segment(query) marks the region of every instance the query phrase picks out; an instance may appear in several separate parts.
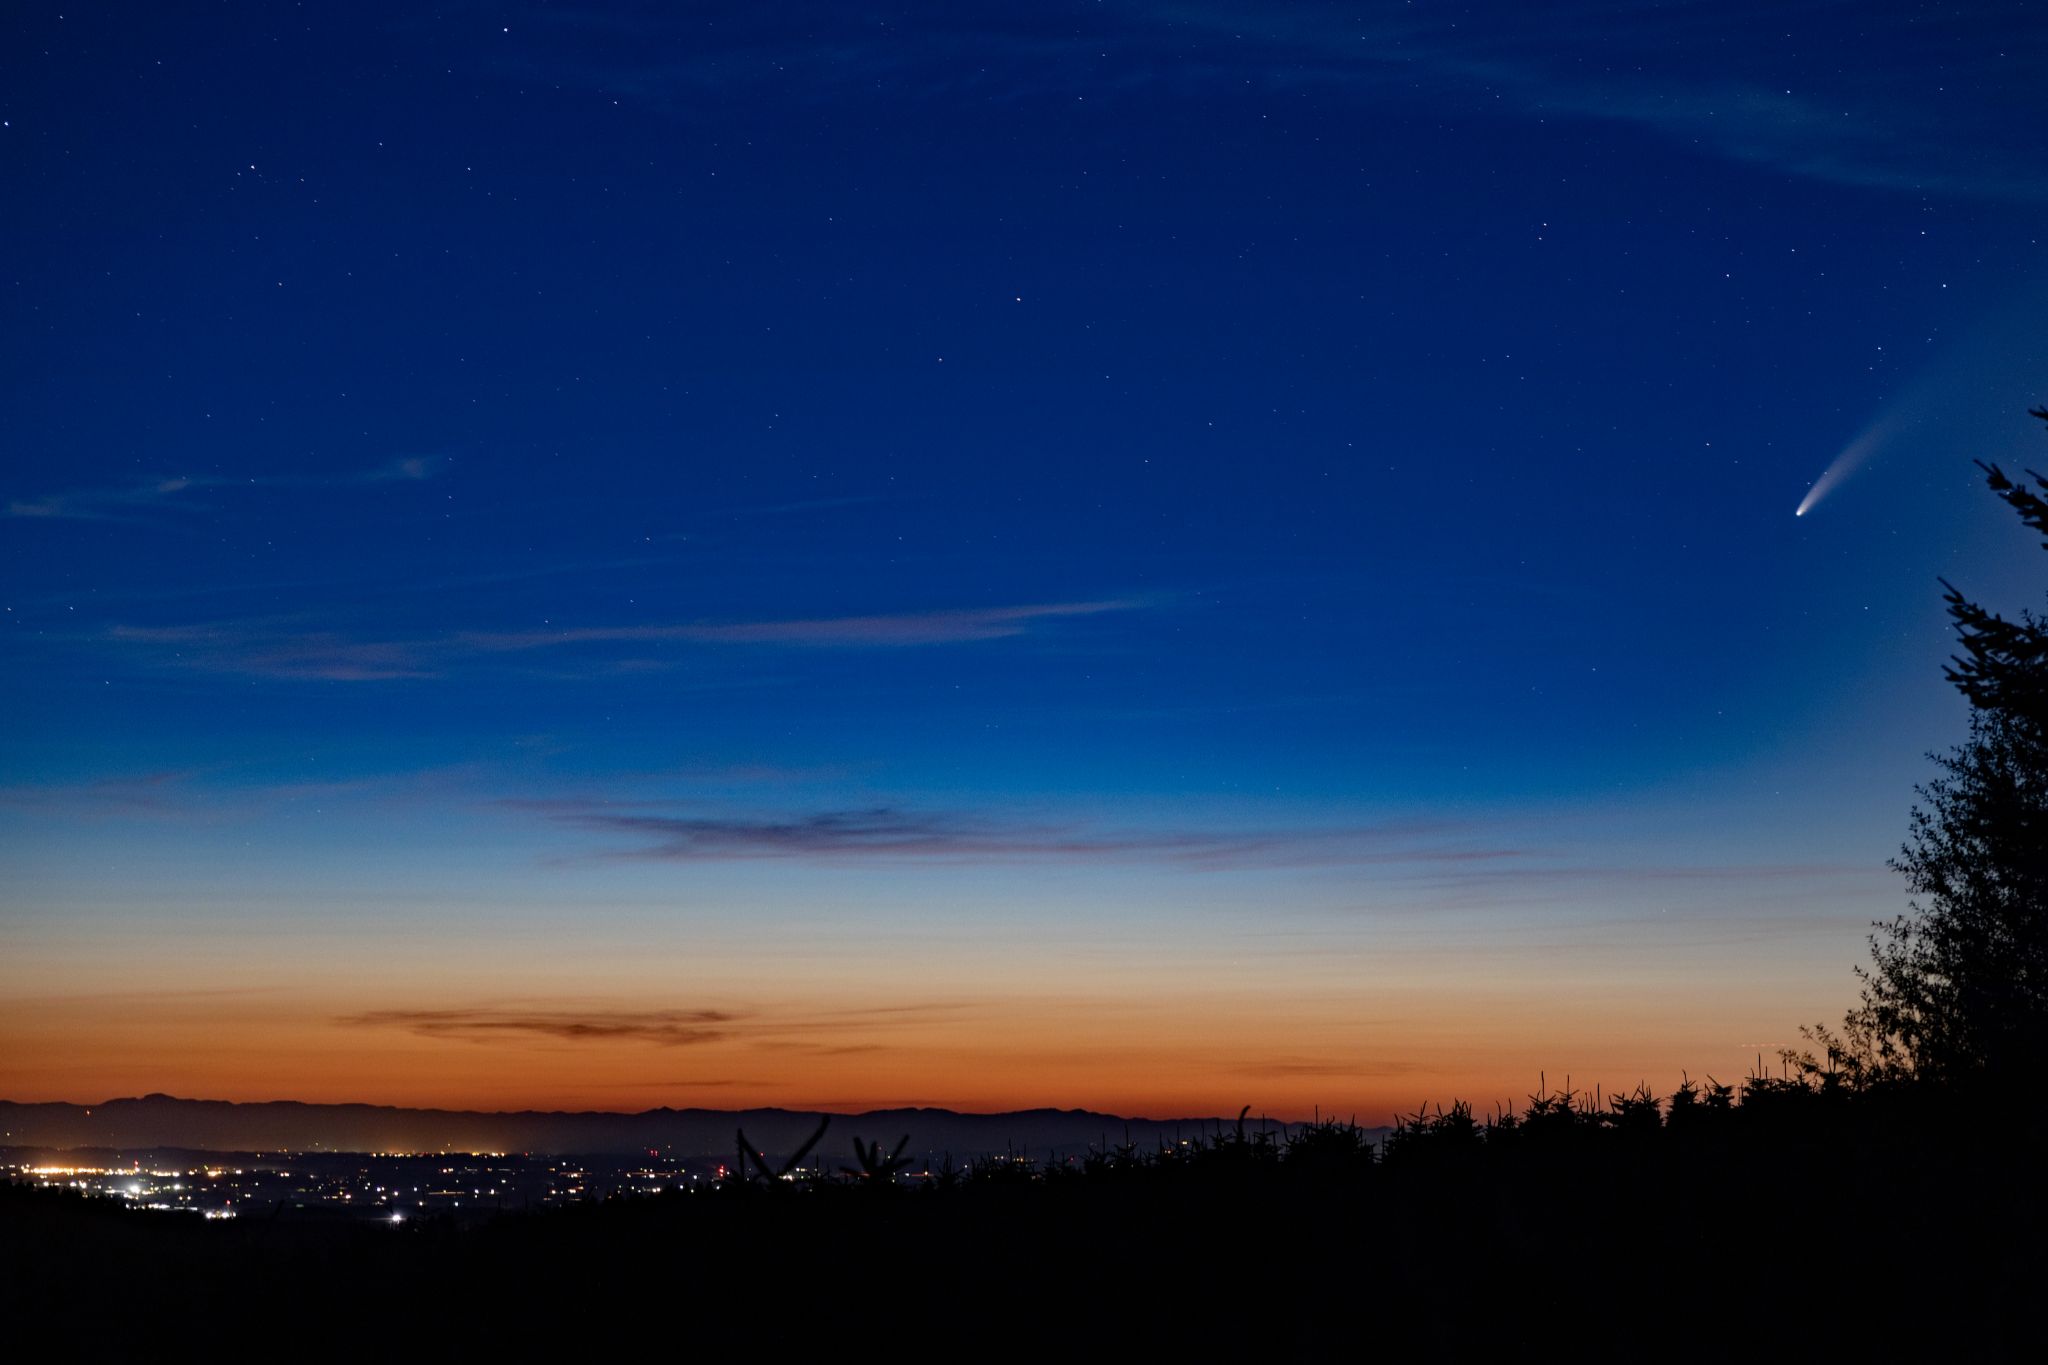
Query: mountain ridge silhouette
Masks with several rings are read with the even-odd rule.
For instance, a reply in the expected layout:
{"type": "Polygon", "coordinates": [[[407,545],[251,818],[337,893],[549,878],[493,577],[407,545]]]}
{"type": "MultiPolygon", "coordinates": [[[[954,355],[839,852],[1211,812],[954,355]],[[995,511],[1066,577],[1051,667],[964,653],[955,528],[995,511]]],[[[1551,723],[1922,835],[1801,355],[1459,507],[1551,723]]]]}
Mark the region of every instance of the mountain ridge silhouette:
{"type": "MultiPolygon", "coordinates": [[[[0,1146],[61,1148],[181,1148],[200,1151],[501,1152],[541,1155],[612,1155],[653,1150],[675,1156],[712,1156],[733,1151],[735,1128],[744,1128],[755,1147],[770,1152],[794,1150],[827,1116],[832,1121],[819,1151],[830,1156],[850,1152],[853,1138],[910,1135],[910,1151],[966,1158],[1016,1151],[1041,1159],[1049,1154],[1129,1142],[1148,1148],[1228,1127],[1236,1120],[1207,1115],[1165,1119],[1134,1118],[1076,1108],[1038,1107],[980,1114],[923,1105],[850,1112],[765,1106],[741,1109],[662,1106],[636,1111],[530,1109],[490,1111],[290,1100],[238,1101],[185,1098],[155,1092],[93,1103],[0,1101],[0,1146]]],[[[1302,1125],[1252,1119],[1282,1135],[1302,1125]]]]}

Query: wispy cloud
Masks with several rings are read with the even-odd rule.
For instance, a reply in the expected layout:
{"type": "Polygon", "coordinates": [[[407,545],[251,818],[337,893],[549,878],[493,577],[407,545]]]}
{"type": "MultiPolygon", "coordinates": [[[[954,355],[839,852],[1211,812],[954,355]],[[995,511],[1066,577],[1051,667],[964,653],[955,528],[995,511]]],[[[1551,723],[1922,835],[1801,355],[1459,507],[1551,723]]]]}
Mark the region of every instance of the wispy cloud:
{"type": "Polygon", "coordinates": [[[1460,843],[1464,829],[1429,825],[1251,830],[1122,830],[1091,828],[1077,823],[1033,822],[958,812],[927,812],[888,807],[829,810],[774,817],[673,813],[595,801],[508,801],[500,804],[595,834],[619,836],[631,842],[594,856],[683,862],[782,859],[834,862],[875,859],[946,861],[1089,860],[1167,861],[1201,868],[1317,864],[1462,864],[1527,858],[1527,850],[1460,843]]]}
{"type": "Polygon", "coordinates": [[[1419,1070],[1417,1063],[1396,1060],[1350,1061],[1292,1056],[1262,1059],[1234,1068],[1240,1074],[1259,1076],[1327,1077],[1359,1077],[1401,1075],[1419,1070]]]}
{"type": "Polygon", "coordinates": [[[283,813],[324,813],[343,803],[377,802],[404,805],[446,800],[470,789],[482,770],[471,764],[448,764],[331,778],[295,777],[288,780],[224,763],[206,767],[0,784],[0,809],[33,818],[70,820],[171,820],[209,822],[250,820],[283,813]]]}
{"type": "Polygon", "coordinates": [[[795,42],[780,11],[735,5],[711,25],[692,11],[550,6],[532,11],[489,59],[503,76],[579,85],[683,119],[753,93],[808,107],[862,99],[994,99],[1073,92],[1095,97],[1121,90],[1242,90],[1248,81],[1321,90],[1360,103],[1428,104],[1489,117],[1607,122],[1640,128],[1676,147],[1811,180],[1890,190],[2042,202],[2048,181],[2021,129],[2039,120],[2038,71],[2048,33],[2020,7],[1957,6],[1939,12],[1838,0],[1695,0],[1647,5],[1621,0],[1535,6],[1423,7],[1405,3],[1208,3],[1186,0],[1115,6],[1054,1],[1002,11],[942,8],[884,18],[863,9],[815,15],[795,42]]]}
{"type": "Polygon", "coordinates": [[[281,679],[362,682],[431,677],[438,669],[431,646],[419,642],[355,639],[330,631],[293,631],[265,627],[259,623],[226,623],[222,624],[148,627],[114,626],[107,637],[119,644],[144,647],[164,662],[198,669],[281,679]]]}
{"type": "MultiPolygon", "coordinates": [[[[749,646],[824,649],[882,649],[987,642],[1020,636],[1051,622],[1138,609],[1145,604],[1133,598],[837,617],[574,627],[397,638],[362,637],[326,629],[310,630],[290,621],[258,620],[155,626],[116,625],[105,637],[118,646],[139,649],[166,665],[276,679],[348,682],[375,682],[435,677],[494,658],[527,653],[637,645],[749,646]]],[[[603,666],[613,670],[658,666],[659,660],[610,658],[603,666]]]]}
{"type": "Polygon", "coordinates": [[[1622,0],[1563,6],[1505,6],[1485,17],[1392,4],[1358,7],[1168,3],[1156,11],[1176,25],[1242,44],[1245,62],[1267,66],[1270,79],[1388,98],[1449,97],[1476,110],[1525,118],[1603,121],[1639,127],[1684,148],[1803,178],[1861,187],[2039,202],[2048,199],[2048,181],[2030,147],[2011,137],[2019,107],[2039,107],[2039,92],[2027,74],[2048,46],[2037,29],[2009,23],[1989,48],[1967,22],[1996,18],[1983,12],[1936,16],[1839,0],[1805,4],[1698,2],[1645,6],[1622,0]],[[1811,60],[1820,47],[1838,57],[1824,66],[1811,60]],[[1974,98],[1954,99],[1946,91],[1968,85],[1974,98]]]}
{"type": "Polygon", "coordinates": [[[1440,879],[1442,886],[1466,885],[1499,894],[1505,886],[1537,892],[1560,886],[1572,891],[1594,884],[1617,884],[1629,887],[1670,886],[1697,884],[1708,886],[1772,885],[1846,878],[1880,880],[1888,875],[1881,866],[1846,863],[1755,863],[1733,862],[1712,864],[1588,863],[1581,861],[1555,861],[1541,867],[1497,868],[1475,867],[1456,870],[1440,879]]]}
{"type": "Polygon", "coordinates": [[[1019,636],[1041,621],[1131,610],[1143,604],[1131,599],[1104,600],[887,614],[721,623],[582,627],[503,633],[475,633],[456,637],[456,645],[486,651],[516,651],[573,645],[677,641],[712,644],[758,644],[821,648],[842,647],[894,647],[984,641],[1019,636]]]}
{"type": "Polygon", "coordinates": [[[260,475],[237,478],[214,476],[169,476],[150,478],[122,486],[74,490],[9,501],[4,514],[13,519],[133,521],[159,509],[182,508],[190,511],[200,505],[195,495],[211,490],[284,489],[319,489],[426,480],[438,472],[441,462],[434,457],[408,455],[369,469],[333,475],[260,475]]]}
{"type": "Polygon", "coordinates": [[[598,1083],[591,1086],[595,1089],[632,1091],[682,1089],[698,1090],[707,1089],[766,1089],[773,1083],[762,1080],[753,1080],[728,1077],[668,1077],[643,1080],[598,1083]]]}
{"type": "Polygon", "coordinates": [[[0,786],[0,806],[36,810],[60,808],[73,813],[93,815],[151,815],[168,813],[180,807],[179,795],[197,774],[197,770],[161,770],[65,783],[17,783],[0,786]]]}
{"type": "Polygon", "coordinates": [[[157,505],[190,487],[191,480],[179,478],[153,479],[115,489],[77,490],[9,501],[5,510],[7,517],[15,518],[57,520],[121,520],[133,515],[136,509],[157,505]]]}
{"type": "MultiPolygon", "coordinates": [[[[1635,913],[1660,912],[1675,907],[1713,906],[1712,919],[1726,923],[1737,906],[1842,904],[1846,897],[1884,896],[1892,878],[1880,863],[1760,863],[1733,861],[1711,864],[1627,861],[1598,862],[1560,850],[1545,858],[1516,863],[1423,866],[1405,878],[1399,896],[1344,910],[1382,920],[1413,915],[1430,918],[1452,911],[1524,911],[1539,907],[1571,907],[1583,915],[1589,905],[1632,905],[1635,913]]],[[[1818,922],[1819,908],[1802,910],[1809,922],[1818,922]]],[[[1777,922],[1782,911],[1773,911],[1769,922],[1777,922]]]]}

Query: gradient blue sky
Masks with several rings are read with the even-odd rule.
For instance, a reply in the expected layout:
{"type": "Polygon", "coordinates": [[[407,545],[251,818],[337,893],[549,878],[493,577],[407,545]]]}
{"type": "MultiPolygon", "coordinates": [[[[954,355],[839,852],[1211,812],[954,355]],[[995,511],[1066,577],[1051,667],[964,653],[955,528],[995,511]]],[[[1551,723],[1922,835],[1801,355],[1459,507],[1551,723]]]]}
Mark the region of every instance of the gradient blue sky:
{"type": "Polygon", "coordinates": [[[1867,923],[1904,906],[1887,870],[1928,751],[1960,737],[1937,576],[2007,609],[2035,601],[2039,552],[1977,480],[1972,458],[2039,463],[2044,341],[2048,33],[2025,5],[367,5],[30,5],[0,20],[4,631],[0,672],[0,1095],[88,1100],[131,1091],[501,1105],[1072,1103],[1132,1111],[1359,1109],[1523,1093],[1541,1069],[1615,1083],[1735,1070],[1851,1000],[1867,923]]]}

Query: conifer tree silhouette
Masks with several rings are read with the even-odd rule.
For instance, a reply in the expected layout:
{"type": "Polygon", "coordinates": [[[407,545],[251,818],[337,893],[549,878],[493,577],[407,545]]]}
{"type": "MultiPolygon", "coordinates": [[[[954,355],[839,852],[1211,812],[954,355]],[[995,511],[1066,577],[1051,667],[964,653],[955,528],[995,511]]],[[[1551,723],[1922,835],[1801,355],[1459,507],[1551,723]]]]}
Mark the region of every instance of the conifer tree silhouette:
{"type": "MultiPolygon", "coordinates": [[[[1972,704],[1968,739],[1944,755],[1931,755],[1943,774],[1919,787],[1908,840],[1890,865],[1904,876],[1916,898],[1907,914],[1873,927],[1870,967],[1860,968],[1861,1004],[1847,1015],[1843,1038],[1821,1029],[1808,1032],[1828,1049],[1828,1064],[1860,1082],[1911,1077],[1942,1083],[2031,1076],[2048,1060],[2048,620],[2024,611],[2016,622],[1995,614],[1944,582],[1949,613],[1959,633],[1961,649],[1945,673],[1972,704]]],[[[1982,462],[1988,485],[2028,525],[2048,539],[2048,479],[2029,470],[2038,491],[1982,462]]],[[[2048,407],[2031,414],[2048,423],[2048,407]]]]}

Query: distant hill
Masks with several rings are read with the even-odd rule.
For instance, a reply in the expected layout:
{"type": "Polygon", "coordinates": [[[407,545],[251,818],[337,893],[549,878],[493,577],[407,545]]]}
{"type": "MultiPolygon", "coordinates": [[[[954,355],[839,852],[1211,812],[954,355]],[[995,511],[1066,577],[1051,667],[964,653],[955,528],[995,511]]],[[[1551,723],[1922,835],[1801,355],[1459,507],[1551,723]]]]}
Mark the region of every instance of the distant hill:
{"type": "MultiPolygon", "coordinates": [[[[772,1154],[789,1152],[810,1135],[824,1113],[771,1108],[736,1110],[659,1108],[636,1113],[527,1111],[483,1112],[283,1101],[250,1103],[184,1099],[153,1094],[92,1104],[0,1102],[0,1146],[67,1148],[183,1148],[211,1151],[505,1152],[543,1154],[617,1154],[655,1150],[680,1157],[722,1155],[734,1149],[734,1128],[743,1128],[755,1146],[772,1154]]],[[[837,1159],[850,1154],[854,1136],[889,1143],[908,1133],[913,1153],[949,1153],[957,1159],[1012,1151],[1039,1159],[1124,1140],[1146,1147],[1215,1130],[1220,1119],[1144,1120],[1078,1110],[1037,1109],[986,1115],[915,1107],[834,1115],[820,1154],[837,1159]]],[[[1281,1133],[1289,1127],[1276,1121],[1263,1126],[1281,1133]]]]}

